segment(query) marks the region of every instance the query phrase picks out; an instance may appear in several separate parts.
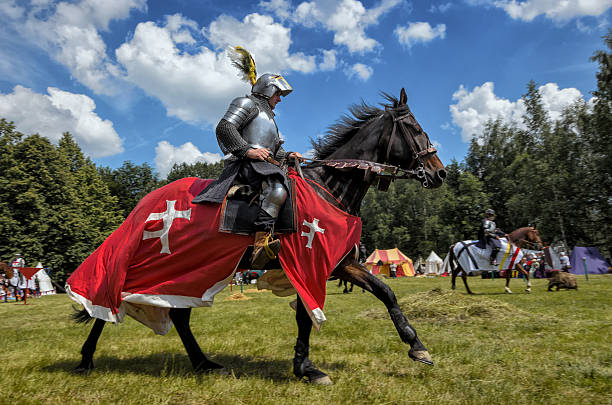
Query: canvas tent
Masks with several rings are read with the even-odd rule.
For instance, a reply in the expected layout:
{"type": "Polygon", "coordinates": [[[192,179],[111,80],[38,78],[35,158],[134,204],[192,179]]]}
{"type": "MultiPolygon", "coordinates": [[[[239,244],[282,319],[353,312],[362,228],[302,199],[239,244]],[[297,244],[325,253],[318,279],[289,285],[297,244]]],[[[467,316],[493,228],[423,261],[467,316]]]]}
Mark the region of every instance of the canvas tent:
{"type": "Polygon", "coordinates": [[[583,247],[575,246],[570,258],[570,263],[572,267],[569,271],[574,274],[585,274],[585,258],[586,260],[586,266],[589,274],[607,274],[610,266],[605,260],[599,251],[596,247],[583,247]]]}
{"type": "Polygon", "coordinates": [[[432,250],[425,262],[425,274],[441,274],[445,271],[442,270],[443,260],[432,250]]]}
{"type": "Polygon", "coordinates": [[[397,277],[410,276],[415,276],[412,260],[402,253],[398,248],[385,250],[377,249],[366,259],[365,266],[374,274],[383,274],[389,276],[390,272],[389,265],[393,263],[397,264],[396,275],[397,277]]]}
{"type": "Polygon", "coordinates": [[[49,295],[56,294],[56,291],[53,285],[51,280],[46,271],[43,267],[41,262],[38,262],[36,267],[41,269],[32,277],[38,280],[39,289],[41,295],[49,295]]]}

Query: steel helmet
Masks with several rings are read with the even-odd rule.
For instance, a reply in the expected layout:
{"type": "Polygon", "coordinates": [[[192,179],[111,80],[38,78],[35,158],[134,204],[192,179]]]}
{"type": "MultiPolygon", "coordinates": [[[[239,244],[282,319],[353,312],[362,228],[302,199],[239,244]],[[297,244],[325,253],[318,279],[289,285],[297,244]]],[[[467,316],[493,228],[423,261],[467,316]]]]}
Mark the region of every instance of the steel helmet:
{"type": "Polygon", "coordinates": [[[259,78],[255,83],[252,88],[252,94],[260,95],[267,99],[271,97],[278,91],[280,91],[283,97],[287,95],[292,92],[292,88],[281,74],[276,74],[266,73],[259,77],[259,78]]]}
{"type": "Polygon", "coordinates": [[[485,214],[490,215],[495,215],[495,213],[493,209],[487,209],[485,212],[485,214]]]}

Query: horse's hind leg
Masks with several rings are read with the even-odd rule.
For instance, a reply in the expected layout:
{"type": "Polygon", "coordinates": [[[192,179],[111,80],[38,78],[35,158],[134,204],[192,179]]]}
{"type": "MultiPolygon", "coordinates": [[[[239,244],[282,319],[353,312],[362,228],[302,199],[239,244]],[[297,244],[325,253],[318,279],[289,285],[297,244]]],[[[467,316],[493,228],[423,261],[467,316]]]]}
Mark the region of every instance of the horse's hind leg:
{"type": "Polygon", "coordinates": [[[473,295],[473,293],[470,289],[468,285],[467,278],[467,274],[462,268],[461,270],[461,276],[466,289],[468,294],[471,295],[473,295]]]}
{"type": "Polygon", "coordinates": [[[93,356],[96,350],[97,343],[100,336],[104,327],[106,322],[100,319],[96,319],[88,337],[82,347],[81,351],[82,359],[80,363],[72,372],[79,373],[86,373],[90,371],[94,368],[93,360],[93,356]]]}
{"type": "Polygon", "coordinates": [[[304,305],[298,295],[296,310],[296,320],[298,327],[298,337],[294,348],[295,354],[293,361],[293,372],[296,377],[301,378],[306,377],[312,383],[322,385],[329,385],[333,384],[332,380],[323,372],[317,369],[311,362],[308,357],[309,351],[309,339],[312,328],[312,322],[304,305]]]}
{"type": "Polygon", "coordinates": [[[361,264],[350,260],[345,260],[334,270],[333,274],[341,279],[345,279],[370,292],[378,298],[386,307],[402,341],[410,345],[409,357],[416,361],[422,362],[429,365],[433,365],[433,362],[427,350],[418,337],[416,331],[409,323],[398,304],[395,295],[390,287],[367,271],[361,264]]]}
{"type": "Polygon", "coordinates": [[[201,350],[191,331],[189,323],[191,308],[170,308],[169,315],[174,324],[186,350],[189,358],[195,371],[202,372],[211,371],[217,369],[223,369],[223,366],[209,360],[201,350]]]}

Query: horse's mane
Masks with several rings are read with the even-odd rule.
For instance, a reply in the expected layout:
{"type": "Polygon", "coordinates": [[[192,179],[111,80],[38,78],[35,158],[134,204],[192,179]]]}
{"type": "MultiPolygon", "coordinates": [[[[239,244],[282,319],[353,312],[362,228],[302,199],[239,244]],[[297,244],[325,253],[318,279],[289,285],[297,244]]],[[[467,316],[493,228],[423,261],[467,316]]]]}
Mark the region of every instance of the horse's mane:
{"type": "MultiPolygon", "coordinates": [[[[325,136],[317,140],[311,138],[311,143],[314,148],[314,159],[324,159],[328,157],[340,147],[350,141],[361,128],[372,119],[381,115],[385,110],[375,106],[368,105],[362,100],[360,104],[356,104],[349,107],[350,115],[344,115],[336,122],[329,127],[325,136]]],[[[386,93],[382,92],[382,95],[389,103],[380,105],[384,108],[392,108],[399,104],[398,99],[393,96],[386,93]]]]}

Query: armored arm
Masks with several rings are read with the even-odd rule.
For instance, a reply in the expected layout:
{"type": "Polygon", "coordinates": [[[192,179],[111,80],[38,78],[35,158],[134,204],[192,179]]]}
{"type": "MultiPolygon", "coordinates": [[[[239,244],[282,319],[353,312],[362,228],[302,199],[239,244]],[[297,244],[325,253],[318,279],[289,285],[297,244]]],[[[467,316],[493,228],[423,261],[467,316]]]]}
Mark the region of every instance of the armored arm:
{"type": "Polygon", "coordinates": [[[216,134],[218,143],[221,149],[224,154],[231,153],[239,157],[244,157],[250,146],[243,138],[240,133],[243,127],[255,117],[258,113],[257,105],[248,97],[240,97],[233,100],[224,116],[216,127],[216,134]]]}
{"type": "Polygon", "coordinates": [[[484,235],[488,237],[493,237],[494,239],[497,235],[495,231],[496,228],[494,223],[492,221],[485,219],[482,224],[484,235]]]}
{"type": "Polygon", "coordinates": [[[282,146],[279,146],[277,151],[274,157],[275,157],[276,160],[280,162],[281,161],[288,155],[288,152],[285,151],[282,146]]]}

